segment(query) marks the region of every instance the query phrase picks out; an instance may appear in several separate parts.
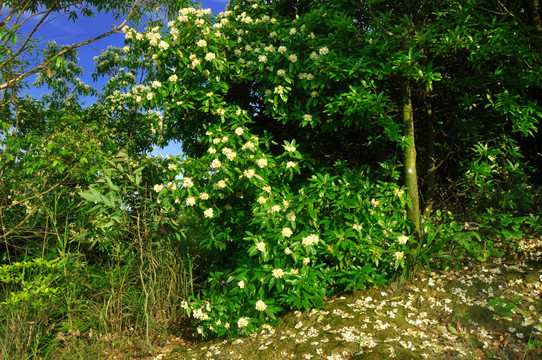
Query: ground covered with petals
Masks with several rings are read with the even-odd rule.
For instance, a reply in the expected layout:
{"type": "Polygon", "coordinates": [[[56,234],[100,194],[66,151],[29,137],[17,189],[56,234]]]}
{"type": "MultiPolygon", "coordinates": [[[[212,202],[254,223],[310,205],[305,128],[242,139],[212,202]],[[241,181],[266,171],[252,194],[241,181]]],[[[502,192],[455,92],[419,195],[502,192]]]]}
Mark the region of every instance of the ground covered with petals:
{"type": "Polygon", "coordinates": [[[507,257],[461,266],[456,269],[418,274],[415,279],[398,288],[397,283],[385,288],[373,289],[347,294],[330,299],[325,308],[301,312],[297,311],[284,316],[278,325],[265,328],[260,332],[244,338],[193,343],[189,344],[182,339],[177,339],[155,355],[153,359],[270,359],[322,359],[329,360],[352,359],[542,359],[542,237],[523,242],[523,251],[510,253],[507,257]]]}

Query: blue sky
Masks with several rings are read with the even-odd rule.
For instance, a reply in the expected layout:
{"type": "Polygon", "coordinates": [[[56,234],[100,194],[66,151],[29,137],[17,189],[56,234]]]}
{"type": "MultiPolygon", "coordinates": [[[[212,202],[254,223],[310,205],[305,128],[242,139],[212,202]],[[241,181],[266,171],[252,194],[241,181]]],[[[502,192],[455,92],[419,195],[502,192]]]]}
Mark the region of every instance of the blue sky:
{"type": "MultiPolygon", "coordinates": [[[[118,25],[122,20],[115,21],[112,15],[106,14],[101,14],[91,18],[81,17],[74,22],[68,19],[67,15],[56,18],[41,27],[35,37],[40,38],[40,47],[44,46],[49,41],[55,41],[60,45],[69,45],[95,37],[110,30],[114,24],[118,25]]],[[[94,67],[94,63],[93,58],[98,55],[110,45],[122,47],[123,45],[124,36],[121,32],[78,48],[79,64],[84,70],[84,74],[80,77],[84,82],[99,89],[101,87],[100,83],[94,84],[90,75],[93,71],[94,67]]],[[[228,4],[229,0],[202,0],[202,8],[211,8],[213,13],[218,13],[225,10],[225,6],[228,4]]],[[[171,144],[167,148],[154,150],[153,155],[175,155],[180,153],[180,149],[178,144],[171,144]]],[[[30,88],[29,93],[35,97],[39,97],[41,90],[30,88]]],[[[31,77],[29,83],[33,81],[31,77]]]]}

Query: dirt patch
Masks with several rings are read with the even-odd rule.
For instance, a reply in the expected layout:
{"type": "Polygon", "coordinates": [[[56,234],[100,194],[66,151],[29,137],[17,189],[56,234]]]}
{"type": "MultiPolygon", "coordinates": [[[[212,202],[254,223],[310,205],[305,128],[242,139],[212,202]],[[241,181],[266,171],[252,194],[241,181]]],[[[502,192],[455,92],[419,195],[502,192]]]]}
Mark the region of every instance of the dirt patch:
{"type": "Polygon", "coordinates": [[[542,359],[542,238],[526,242],[530,251],[482,264],[467,265],[456,271],[438,271],[421,275],[397,291],[394,286],[357,292],[330,299],[325,308],[302,312],[297,311],[285,315],[277,326],[265,328],[260,332],[244,338],[202,342],[192,346],[168,346],[153,359],[179,360],[184,359],[260,359],[264,360],[285,359],[365,360],[398,359],[542,359]]]}

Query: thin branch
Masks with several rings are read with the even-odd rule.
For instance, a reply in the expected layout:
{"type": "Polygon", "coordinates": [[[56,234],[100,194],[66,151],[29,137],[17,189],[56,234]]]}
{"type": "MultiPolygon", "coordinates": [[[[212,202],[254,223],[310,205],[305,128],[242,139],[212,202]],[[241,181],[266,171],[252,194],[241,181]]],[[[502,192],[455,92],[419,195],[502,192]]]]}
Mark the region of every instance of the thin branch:
{"type": "Polygon", "coordinates": [[[51,7],[42,17],[27,36],[24,42],[16,52],[9,58],[0,63],[0,69],[2,68],[8,63],[18,56],[25,50],[26,46],[30,41],[35,32],[38,30],[41,25],[49,15],[54,9],[58,1],[59,0],[55,0],[51,7]]]}
{"type": "Polygon", "coordinates": [[[12,207],[27,201],[46,194],[50,192],[63,183],[69,176],[69,174],[62,179],[62,180],[45,191],[42,192],[31,196],[26,198],[19,201],[14,202],[6,206],[0,206],[0,209],[12,207]]]}
{"type": "MultiPolygon", "coordinates": [[[[136,2],[135,1],[130,11],[124,20],[120,25],[116,26],[111,30],[91,39],[85,40],[70,46],[54,55],[53,57],[45,61],[38,66],[20,75],[13,78],[5,83],[0,85],[0,90],[2,90],[12,86],[21,81],[27,77],[36,73],[47,67],[52,63],[54,59],[63,55],[73,50],[74,49],[93,42],[97,41],[119,31],[123,27],[124,27],[129,20],[134,15],[136,7],[136,2]]],[[[3,64],[0,64],[0,68],[1,68],[3,64]]]]}

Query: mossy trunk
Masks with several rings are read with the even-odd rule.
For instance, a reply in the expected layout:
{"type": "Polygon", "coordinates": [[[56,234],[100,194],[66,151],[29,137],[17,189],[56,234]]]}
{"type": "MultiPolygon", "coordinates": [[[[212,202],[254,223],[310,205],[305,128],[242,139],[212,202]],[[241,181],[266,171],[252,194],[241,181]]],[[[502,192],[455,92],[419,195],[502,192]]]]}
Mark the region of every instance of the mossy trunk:
{"type": "Polygon", "coordinates": [[[417,236],[420,234],[420,207],[419,198],[418,179],[416,167],[416,153],[415,142],[414,119],[414,115],[410,83],[408,79],[403,76],[401,87],[403,122],[403,135],[408,144],[403,150],[405,183],[407,188],[407,192],[411,200],[411,206],[407,210],[408,217],[413,222],[417,236]]]}

